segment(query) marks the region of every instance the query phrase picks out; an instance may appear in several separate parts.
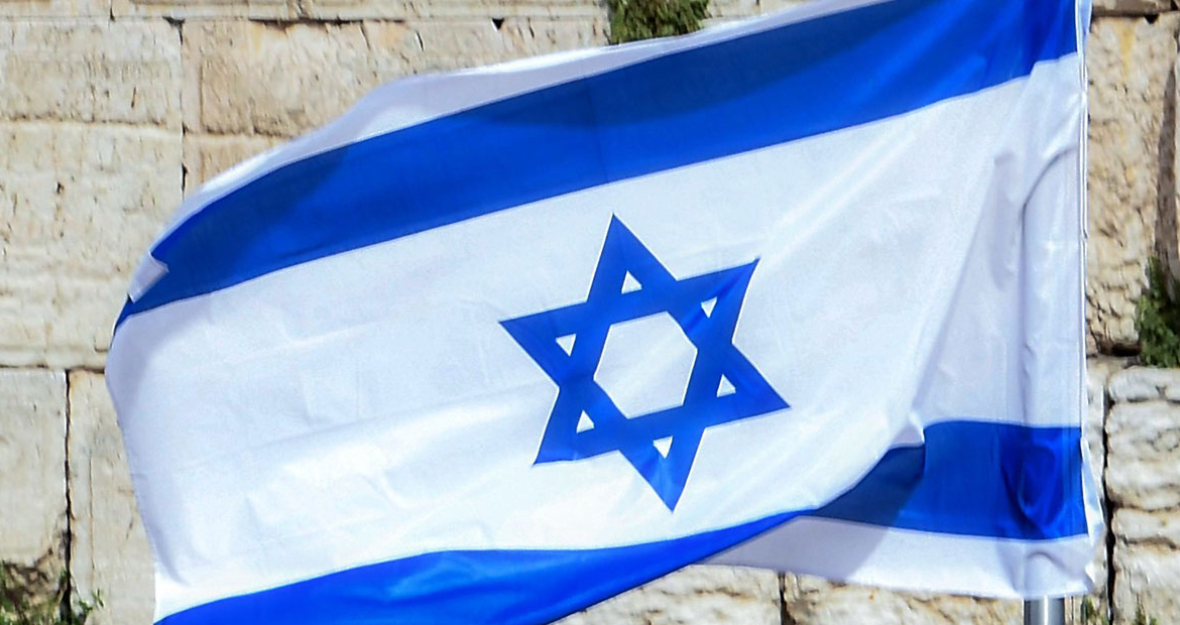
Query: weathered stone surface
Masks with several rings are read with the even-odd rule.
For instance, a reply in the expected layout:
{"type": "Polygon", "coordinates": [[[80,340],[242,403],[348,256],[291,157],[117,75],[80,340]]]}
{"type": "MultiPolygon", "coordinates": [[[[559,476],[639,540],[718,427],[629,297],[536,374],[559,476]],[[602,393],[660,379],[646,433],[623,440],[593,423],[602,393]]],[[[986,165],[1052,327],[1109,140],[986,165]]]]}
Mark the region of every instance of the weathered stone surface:
{"type": "Polygon", "coordinates": [[[160,16],[181,19],[207,17],[229,17],[263,19],[294,19],[298,17],[298,0],[107,0],[113,3],[111,10],[116,17],[133,16],[160,16]]]}
{"type": "Polygon", "coordinates": [[[786,576],[783,593],[788,622],[798,625],[842,625],[852,623],[867,625],[925,625],[966,624],[983,625],[1016,623],[1020,621],[1022,607],[1019,601],[1002,601],[953,596],[896,592],[860,586],[835,584],[817,578],[805,576],[786,576]]]}
{"type": "Polygon", "coordinates": [[[0,22],[0,99],[0,258],[0,365],[48,364],[54,366],[101,365],[131,267],[180,197],[180,33],[165,22],[112,22],[106,19],[99,21],[0,22]]]}
{"type": "Polygon", "coordinates": [[[1114,404],[1107,420],[1108,462],[1106,479],[1108,494],[1116,505],[1133,507],[1142,510],[1160,510],[1180,505],[1180,407],[1159,400],[1146,402],[1114,404]]]}
{"type": "MultiPolygon", "coordinates": [[[[111,0],[0,0],[0,17],[49,18],[74,18],[109,15],[111,0]]],[[[0,48],[5,40],[0,37],[0,48]]]]}
{"type": "MultiPolygon", "coordinates": [[[[1114,557],[1115,577],[1113,598],[1115,623],[1133,623],[1137,609],[1143,609],[1144,613],[1158,619],[1160,623],[1180,623],[1180,552],[1171,538],[1165,539],[1153,536],[1146,542],[1129,542],[1120,538],[1116,545],[1114,557]]],[[[1121,510],[1115,515],[1115,530],[1118,535],[1126,528],[1132,531],[1151,531],[1163,528],[1153,527],[1141,527],[1133,529],[1127,526],[1141,524],[1141,520],[1126,522],[1125,517],[1133,513],[1121,510]]],[[[1162,524],[1167,521],[1160,520],[1148,522],[1162,524]]]]}
{"type": "Polygon", "coordinates": [[[111,328],[121,306],[130,272],[180,197],[180,136],[176,131],[115,126],[0,122],[0,258],[0,364],[48,364],[52,366],[101,365],[110,339],[111,328]]]}
{"type": "Polygon", "coordinates": [[[1142,367],[1132,367],[1111,375],[1108,385],[1108,392],[1112,401],[1116,403],[1148,401],[1165,398],[1170,394],[1175,395],[1180,387],[1180,370],[1161,369],[1142,367]]]}
{"type": "MultiPolygon", "coordinates": [[[[1105,469],[1106,460],[1105,435],[1105,423],[1109,407],[1107,385],[1111,378],[1126,366],[1126,360],[1111,358],[1094,358],[1087,361],[1087,378],[1088,409],[1085,436],[1090,457],[1092,475],[1099,496],[1105,506],[1105,469]]],[[[1092,605],[1101,613],[1105,614],[1109,609],[1107,540],[1105,532],[1097,541],[1094,553],[1094,576],[1096,587],[1089,597],[1092,605]]],[[[1081,612],[1082,597],[1073,597],[1068,603],[1071,622],[1080,625],[1088,625],[1077,620],[1081,612]]]]}
{"type": "Polygon", "coordinates": [[[1093,13],[1098,16],[1152,16],[1174,9],[1172,0],[1093,0],[1093,13]]]}
{"type": "Polygon", "coordinates": [[[1162,623],[1180,622],[1180,463],[1180,406],[1171,401],[1180,385],[1180,371],[1133,368],[1113,375],[1109,387],[1109,394],[1114,403],[1107,420],[1108,459],[1107,482],[1108,495],[1116,508],[1111,529],[1115,538],[1113,562],[1115,579],[1111,595],[1116,623],[1132,623],[1139,607],[1162,623]]]}
{"type": "Polygon", "coordinates": [[[64,539],[67,505],[65,473],[66,383],[64,373],[41,370],[9,370],[0,370],[0,562],[22,569],[34,569],[46,580],[56,581],[57,575],[64,567],[64,539]]]}
{"type": "Polygon", "coordinates": [[[94,625],[127,625],[151,623],[153,614],[153,568],[146,536],[138,514],[116,417],[101,374],[77,371],[69,377],[70,435],[68,443],[70,488],[73,518],[70,568],[77,591],[83,598],[101,590],[105,606],[95,616],[94,625]]]}
{"type": "Polygon", "coordinates": [[[563,625],[692,625],[704,623],[747,625],[780,625],[779,583],[777,574],[765,570],[695,565],[598,605],[585,612],[573,615],[559,622],[563,625]]]}
{"type": "Polygon", "coordinates": [[[222,22],[189,22],[184,25],[184,120],[188,131],[211,134],[262,135],[289,137],[319,126],[343,112],[360,97],[379,84],[410,73],[482,65],[516,57],[605,42],[604,24],[592,19],[577,22],[514,18],[495,22],[491,20],[426,22],[413,24],[389,22],[278,25],[244,21],[222,22]]]}
{"type": "Polygon", "coordinates": [[[1089,358],[1087,362],[1087,385],[1088,409],[1086,427],[1086,438],[1094,472],[1095,482],[1101,486],[1102,482],[1101,470],[1105,463],[1105,419],[1109,409],[1108,386],[1116,375],[1120,375],[1127,366],[1127,360],[1114,358],[1089,358]]]}
{"type": "Polygon", "coordinates": [[[267,136],[201,135],[186,133],[184,140],[184,185],[185,195],[190,195],[201,185],[227,169],[282,142],[280,138],[267,136]]]}
{"type": "Polygon", "coordinates": [[[1172,513],[1155,513],[1127,508],[1119,510],[1116,514],[1113,522],[1115,530],[1120,540],[1129,543],[1153,543],[1158,546],[1180,551],[1180,516],[1172,513]]]}
{"type": "Polygon", "coordinates": [[[1094,14],[1099,15],[1156,15],[1174,8],[1172,0],[1095,0],[1093,4],[1094,14]]]}
{"type": "MultiPolygon", "coordinates": [[[[608,45],[609,24],[605,14],[595,14],[585,18],[556,20],[532,18],[507,18],[500,25],[498,29],[504,38],[507,47],[506,56],[498,60],[543,54],[552,52],[608,45]]],[[[434,48],[425,50],[431,56],[446,55],[445,49],[434,48]]]]}
{"type": "MultiPolygon", "coordinates": [[[[421,45],[421,53],[410,58],[413,72],[427,72],[486,66],[502,60],[523,56],[523,52],[513,51],[512,40],[502,29],[507,28],[515,35],[516,43],[522,42],[520,36],[527,36],[528,23],[518,19],[509,24],[506,19],[499,28],[492,20],[483,20],[456,22],[436,21],[425,21],[413,24],[413,31],[421,45]]],[[[543,51],[534,47],[531,53],[536,54],[543,51]]]]}
{"type": "Polygon", "coordinates": [[[573,18],[605,16],[605,4],[592,0],[305,0],[304,6],[308,15],[317,19],[389,19],[408,20],[434,18],[475,18],[500,19],[512,17],[573,18]]]}
{"type": "Polygon", "coordinates": [[[114,22],[104,19],[100,21],[67,21],[0,22],[0,121],[42,120],[156,125],[173,128],[179,128],[180,43],[178,31],[165,22],[114,22]]]}
{"type": "Polygon", "coordinates": [[[1090,335],[1100,348],[1129,347],[1135,344],[1134,306],[1144,287],[1146,262],[1157,246],[1156,226],[1160,216],[1161,200],[1172,201],[1170,190],[1161,199],[1160,188],[1168,189],[1173,183],[1170,165],[1174,149],[1174,113],[1173,64],[1177,52],[1176,34],[1180,16],[1172,12],[1153,21],[1138,17],[1098,17],[1093,24],[1086,58],[1090,77],[1090,169],[1089,173],[1090,231],[1087,293],[1090,335]]]}
{"type": "MultiPolygon", "coordinates": [[[[294,24],[286,26],[244,21],[222,22],[185,22],[183,55],[185,68],[184,107],[185,126],[189,131],[228,134],[252,134],[291,136],[320,125],[342,112],[359,96],[376,84],[377,76],[365,36],[359,23],[334,25],[294,24]]],[[[415,43],[408,31],[402,49],[407,50],[415,43]]]]}
{"type": "Polygon", "coordinates": [[[798,6],[810,0],[759,0],[758,5],[759,13],[766,14],[798,6]]]}
{"type": "Polygon", "coordinates": [[[711,0],[709,7],[709,25],[718,21],[735,20],[759,14],[761,9],[759,0],[711,0]]]}

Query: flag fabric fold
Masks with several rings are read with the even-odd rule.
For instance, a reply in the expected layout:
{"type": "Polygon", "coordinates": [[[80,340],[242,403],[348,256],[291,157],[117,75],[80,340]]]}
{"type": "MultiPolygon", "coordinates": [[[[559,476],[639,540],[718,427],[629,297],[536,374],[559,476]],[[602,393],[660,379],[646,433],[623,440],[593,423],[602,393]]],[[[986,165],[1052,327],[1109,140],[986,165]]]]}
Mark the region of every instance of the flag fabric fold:
{"type": "Polygon", "coordinates": [[[820,0],[783,13],[670,39],[528,59],[482,69],[404,79],[379,88],[330,125],[239,165],[193,194],[141,263],[116,326],[107,372],[156,566],[157,623],[544,623],[697,561],[749,565],[917,590],[1022,597],[1083,593],[1101,519],[1085,458],[1083,302],[1085,81],[1081,50],[1089,6],[1069,0],[820,0]]]}

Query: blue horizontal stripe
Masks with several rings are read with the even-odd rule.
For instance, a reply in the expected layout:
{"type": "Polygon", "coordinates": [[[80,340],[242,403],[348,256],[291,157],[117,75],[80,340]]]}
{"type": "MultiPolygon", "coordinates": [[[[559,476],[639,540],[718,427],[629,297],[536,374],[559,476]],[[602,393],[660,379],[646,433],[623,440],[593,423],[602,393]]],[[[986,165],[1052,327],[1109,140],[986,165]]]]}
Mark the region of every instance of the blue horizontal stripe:
{"type": "Polygon", "coordinates": [[[169,271],[136,302],[128,302],[120,318],[233,285],[287,267],[570,192],[778,144],[886,118],[1026,76],[1038,61],[1060,58],[1076,50],[1072,0],[894,0],[672,54],[504,100],[352,144],[284,166],[210,203],[158,243],[152,253],[169,271]]]}
{"type": "MultiPolygon", "coordinates": [[[[549,622],[733,546],[805,513],[779,514],[747,524],[666,541],[595,550],[509,551],[460,551],[432,553],[353,569],[257,593],[214,601],[162,619],[164,625],[287,623],[347,624],[382,623],[429,625],[485,623],[526,625],[549,622]]],[[[1080,432],[1078,428],[1037,428],[967,421],[943,423],[927,428],[924,446],[892,450],[854,489],[810,515],[942,533],[1029,540],[1058,538],[1086,534],[1081,481],[1080,432]]]]}
{"type": "Polygon", "coordinates": [[[925,431],[925,446],[892,449],[856,487],[811,515],[884,526],[941,533],[1017,539],[1049,539],[1081,534],[1087,531],[1082,494],[1080,428],[1030,428],[1017,425],[966,421],[956,421],[929,426],[925,431]]]}
{"type": "Polygon", "coordinates": [[[358,568],[253,594],[216,601],[172,615],[159,622],[165,625],[349,624],[446,625],[527,625],[548,623],[717,552],[720,545],[736,544],[789,519],[792,515],[781,515],[745,525],[669,541],[615,548],[579,551],[461,551],[434,553],[358,568]]]}

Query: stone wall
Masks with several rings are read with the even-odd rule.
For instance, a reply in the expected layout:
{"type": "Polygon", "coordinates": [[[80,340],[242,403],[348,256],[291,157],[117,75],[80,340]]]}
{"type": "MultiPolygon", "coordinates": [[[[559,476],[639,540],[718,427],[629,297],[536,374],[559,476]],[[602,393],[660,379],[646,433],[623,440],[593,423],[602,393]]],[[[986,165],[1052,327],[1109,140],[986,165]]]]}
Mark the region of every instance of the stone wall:
{"type": "MultiPolygon", "coordinates": [[[[58,570],[69,570],[80,596],[101,589],[107,601],[97,623],[131,625],[151,622],[151,562],[129,484],[122,445],[101,375],[112,328],[133,265],[185,194],[239,160],[327,121],[376,84],[412,73],[476,65],[556,50],[606,44],[607,14],[599,0],[0,0],[0,562],[31,579],[54,579],[58,570]]],[[[1124,622],[1139,604],[1166,619],[1180,620],[1180,374],[1125,368],[1102,354],[1129,354],[1135,350],[1134,301],[1143,290],[1146,259],[1159,255],[1179,275],[1176,166],[1177,38],[1180,16],[1170,0],[1099,0],[1088,59],[1091,81],[1089,346],[1092,360],[1090,445],[1111,505],[1113,535],[1095,554],[1103,581],[1094,601],[1124,622]]],[[[695,566],[568,619],[569,624],[666,623],[1018,623],[1019,603],[893,593],[753,570],[695,566]]],[[[799,0],[713,0],[715,20],[784,8],[799,0]]]]}

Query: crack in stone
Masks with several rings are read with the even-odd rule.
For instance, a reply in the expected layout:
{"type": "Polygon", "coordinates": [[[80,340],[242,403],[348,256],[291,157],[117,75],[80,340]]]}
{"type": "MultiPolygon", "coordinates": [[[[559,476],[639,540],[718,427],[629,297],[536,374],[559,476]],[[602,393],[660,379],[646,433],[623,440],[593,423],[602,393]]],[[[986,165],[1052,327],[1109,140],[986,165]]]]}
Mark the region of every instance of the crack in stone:
{"type": "Polygon", "coordinates": [[[779,598],[780,606],[780,625],[797,625],[797,622],[790,612],[788,606],[786,594],[786,578],[787,574],[779,572],[778,577],[779,598]]]}
{"type": "Polygon", "coordinates": [[[66,502],[64,535],[62,541],[64,572],[61,583],[64,587],[61,597],[60,612],[64,615],[71,613],[71,603],[74,596],[72,562],[73,536],[73,503],[72,480],[70,462],[70,445],[73,433],[72,422],[70,393],[71,387],[71,371],[65,370],[65,401],[64,412],[65,416],[64,459],[65,498],[66,502]]]}
{"type": "Polygon", "coordinates": [[[1114,595],[1115,575],[1114,556],[1116,539],[1113,529],[1113,522],[1115,506],[1111,497],[1108,481],[1108,474],[1110,458],[1110,437],[1107,427],[1107,421],[1113,405],[1113,399],[1108,391],[1109,384],[1117,371],[1111,373],[1102,383],[1102,430],[1103,452],[1102,485],[1104,508],[1104,520],[1106,528],[1105,539],[1106,571],[1105,605],[1106,618],[1114,620],[1114,595]]]}

